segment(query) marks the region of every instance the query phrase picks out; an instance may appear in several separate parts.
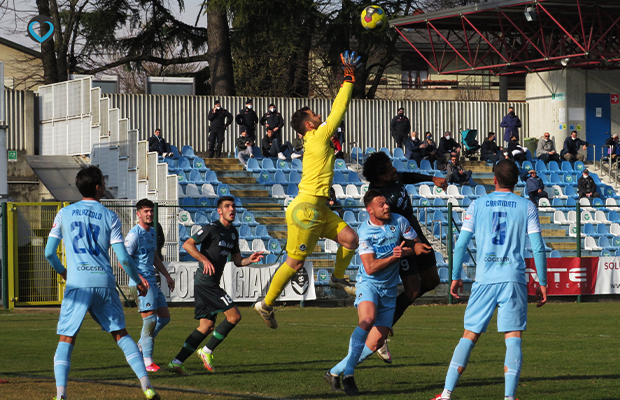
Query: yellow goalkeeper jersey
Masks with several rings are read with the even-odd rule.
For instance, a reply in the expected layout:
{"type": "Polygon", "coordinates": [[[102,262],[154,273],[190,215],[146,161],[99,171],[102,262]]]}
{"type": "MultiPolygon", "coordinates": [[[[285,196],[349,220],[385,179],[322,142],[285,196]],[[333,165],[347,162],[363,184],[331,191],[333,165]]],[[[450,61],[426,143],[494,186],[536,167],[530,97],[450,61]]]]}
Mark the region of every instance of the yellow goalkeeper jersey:
{"type": "Polygon", "coordinates": [[[321,197],[329,197],[329,190],[333,183],[335,156],[334,147],[331,138],[336,130],[339,126],[348,108],[349,103],[351,99],[353,84],[349,82],[345,82],[339,92],[333,103],[331,111],[325,122],[317,129],[307,132],[304,137],[304,150],[302,166],[302,177],[299,186],[299,193],[304,194],[321,197]]]}

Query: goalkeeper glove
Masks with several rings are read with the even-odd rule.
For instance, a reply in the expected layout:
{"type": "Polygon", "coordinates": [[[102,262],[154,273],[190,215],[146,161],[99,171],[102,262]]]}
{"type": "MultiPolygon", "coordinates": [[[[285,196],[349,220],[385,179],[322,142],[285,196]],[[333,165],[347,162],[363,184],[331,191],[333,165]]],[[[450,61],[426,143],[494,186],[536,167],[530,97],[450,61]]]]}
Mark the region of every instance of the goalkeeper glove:
{"type": "Polygon", "coordinates": [[[343,66],[344,76],[344,81],[347,82],[351,82],[351,83],[355,82],[355,72],[360,64],[361,57],[356,55],[355,51],[348,52],[350,51],[346,51],[340,55],[343,66]]]}

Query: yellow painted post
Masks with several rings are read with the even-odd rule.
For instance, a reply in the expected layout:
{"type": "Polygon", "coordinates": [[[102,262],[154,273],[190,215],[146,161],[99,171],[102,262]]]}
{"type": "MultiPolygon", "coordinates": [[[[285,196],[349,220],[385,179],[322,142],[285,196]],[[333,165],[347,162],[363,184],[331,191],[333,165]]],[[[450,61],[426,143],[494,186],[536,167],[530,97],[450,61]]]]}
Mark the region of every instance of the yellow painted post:
{"type": "Polygon", "coordinates": [[[13,311],[15,304],[16,281],[15,279],[16,273],[15,269],[17,264],[16,260],[17,248],[16,224],[14,214],[15,210],[13,202],[7,202],[7,215],[8,219],[7,223],[8,243],[8,258],[7,262],[8,266],[7,270],[8,272],[7,276],[8,286],[8,308],[13,311]]]}
{"type": "MultiPolygon", "coordinates": [[[[64,294],[66,286],[66,282],[61,275],[57,274],[58,282],[58,298],[61,303],[64,298],[64,294]]],[[[66,254],[64,246],[64,238],[57,249],[59,258],[66,270],[67,267],[66,254]]],[[[71,204],[68,202],[64,202],[59,205],[57,212],[59,212],[61,208],[66,207],[71,204]]]]}

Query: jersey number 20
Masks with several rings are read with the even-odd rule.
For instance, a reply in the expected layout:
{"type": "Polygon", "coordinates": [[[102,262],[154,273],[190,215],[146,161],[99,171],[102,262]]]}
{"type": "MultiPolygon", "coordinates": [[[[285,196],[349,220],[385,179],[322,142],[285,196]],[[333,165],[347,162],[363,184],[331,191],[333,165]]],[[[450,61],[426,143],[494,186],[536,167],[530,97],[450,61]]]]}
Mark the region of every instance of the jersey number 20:
{"type": "Polygon", "coordinates": [[[77,233],[74,237],[72,243],[75,254],[85,254],[87,253],[95,256],[99,256],[99,250],[96,244],[100,230],[100,226],[91,224],[86,224],[82,222],[74,222],[70,225],[72,233],[77,228],[77,233]],[[88,248],[84,248],[80,247],[80,240],[84,238],[86,236],[86,241],[88,248]]]}
{"type": "Polygon", "coordinates": [[[504,245],[506,238],[506,231],[507,229],[506,224],[507,212],[493,212],[492,231],[493,235],[492,240],[492,244],[497,245],[504,245]]]}

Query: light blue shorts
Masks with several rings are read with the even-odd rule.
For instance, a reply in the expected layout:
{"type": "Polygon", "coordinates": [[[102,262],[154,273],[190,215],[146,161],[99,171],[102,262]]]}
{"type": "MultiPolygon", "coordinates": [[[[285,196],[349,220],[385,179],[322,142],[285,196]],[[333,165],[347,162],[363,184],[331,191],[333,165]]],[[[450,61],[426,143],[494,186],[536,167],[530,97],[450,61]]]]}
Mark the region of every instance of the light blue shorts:
{"type": "Polygon", "coordinates": [[[374,303],[377,307],[376,316],[374,326],[378,326],[392,328],[393,318],[396,305],[397,291],[397,287],[389,288],[385,289],[379,288],[375,285],[369,282],[362,281],[356,284],[356,299],[354,304],[356,308],[362,301],[369,301],[374,303]]]}
{"type": "Polygon", "coordinates": [[[486,332],[487,327],[493,315],[495,308],[498,307],[497,326],[499,332],[523,331],[526,330],[527,318],[527,286],[516,282],[509,282],[493,284],[480,284],[476,282],[472,285],[471,295],[469,299],[464,318],[464,328],[475,333],[481,333],[486,332]]]}
{"type": "Polygon", "coordinates": [[[156,282],[149,281],[149,289],[146,296],[137,296],[137,286],[131,286],[130,289],[137,299],[138,306],[139,312],[141,312],[157,310],[162,307],[167,307],[166,299],[156,282]]]}
{"type": "Polygon", "coordinates": [[[61,307],[61,310],[56,334],[73,337],[79,332],[87,311],[92,317],[102,328],[105,332],[114,332],[125,328],[125,320],[122,305],[119,298],[119,294],[116,289],[98,287],[94,288],[80,288],[66,289],[61,307]]]}

